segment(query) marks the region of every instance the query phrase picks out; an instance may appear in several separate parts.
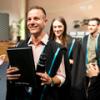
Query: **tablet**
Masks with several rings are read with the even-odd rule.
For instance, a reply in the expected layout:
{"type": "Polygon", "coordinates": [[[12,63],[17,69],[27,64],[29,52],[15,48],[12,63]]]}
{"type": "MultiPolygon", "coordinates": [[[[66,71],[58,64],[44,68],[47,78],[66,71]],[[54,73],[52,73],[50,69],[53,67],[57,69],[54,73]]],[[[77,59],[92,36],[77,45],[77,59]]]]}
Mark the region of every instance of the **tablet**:
{"type": "Polygon", "coordinates": [[[21,73],[21,77],[17,80],[17,84],[19,81],[19,84],[29,84],[33,82],[35,78],[35,67],[33,58],[32,47],[19,47],[21,48],[18,47],[16,48],[8,48],[7,51],[9,62],[11,66],[15,66],[19,68],[20,71],[18,72],[21,73]]]}

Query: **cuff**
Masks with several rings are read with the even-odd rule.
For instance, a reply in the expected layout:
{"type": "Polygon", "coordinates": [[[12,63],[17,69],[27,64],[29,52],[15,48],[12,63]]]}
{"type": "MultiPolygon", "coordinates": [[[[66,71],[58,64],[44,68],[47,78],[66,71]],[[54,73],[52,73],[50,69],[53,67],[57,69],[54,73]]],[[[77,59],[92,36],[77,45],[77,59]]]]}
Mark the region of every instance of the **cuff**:
{"type": "Polygon", "coordinates": [[[57,75],[56,74],[57,78],[59,78],[61,82],[62,83],[58,86],[61,87],[62,85],[65,81],[65,77],[57,75]]]}

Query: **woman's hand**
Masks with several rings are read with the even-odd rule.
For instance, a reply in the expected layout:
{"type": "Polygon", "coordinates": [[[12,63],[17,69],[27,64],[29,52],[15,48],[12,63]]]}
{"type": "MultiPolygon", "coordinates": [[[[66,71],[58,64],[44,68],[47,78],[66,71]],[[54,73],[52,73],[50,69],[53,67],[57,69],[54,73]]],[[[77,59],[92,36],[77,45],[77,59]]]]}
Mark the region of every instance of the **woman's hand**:
{"type": "Polygon", "coordinates": [[[16,80],[20,78],[21,74],[17,74],[15,73],[19,71],[20,70],[16,67],[10,67],[8,68],[6,74],[7,72],[7,79],[10,80],[16,80]]]}
{"type": "Polygon", "coordinates": [[[74,60],[73,59],[69,59],[69,63],[72,64],[74,64],[74,60]]]}

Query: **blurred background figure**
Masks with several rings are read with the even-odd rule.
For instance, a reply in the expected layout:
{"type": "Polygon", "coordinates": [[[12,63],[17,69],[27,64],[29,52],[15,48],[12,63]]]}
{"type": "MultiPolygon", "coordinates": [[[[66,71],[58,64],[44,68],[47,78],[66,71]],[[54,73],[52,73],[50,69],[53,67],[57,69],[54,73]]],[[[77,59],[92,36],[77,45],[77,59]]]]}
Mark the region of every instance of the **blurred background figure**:
{"type": "Polygon", "coordinates": [[[81,87],[79,89],[81,97],[80,100],[85,100],[85,97],[88,100],[98,100],[100,97],[100,36],[99,32],[100,24],[100,19],[95,17],[96,18],[93,18],[89,19],[87,29],[89,33],[89,34],[82,39],[81,46],[80,56],[79,65],[78,73],[77,78],[77,87],[81,87]]]}
{"type": "Polygon", "coordinates": [[[1,89],[0,94],[0,100],[6,100],[6,89],[7,91],[6,84],[7,86],[6,81],[6,69],[8,65],[9,64],[5,63],[5,59],[6,55],[5,54],[1,54],[3,55],[0,55],[0,91],[1,89]]]}

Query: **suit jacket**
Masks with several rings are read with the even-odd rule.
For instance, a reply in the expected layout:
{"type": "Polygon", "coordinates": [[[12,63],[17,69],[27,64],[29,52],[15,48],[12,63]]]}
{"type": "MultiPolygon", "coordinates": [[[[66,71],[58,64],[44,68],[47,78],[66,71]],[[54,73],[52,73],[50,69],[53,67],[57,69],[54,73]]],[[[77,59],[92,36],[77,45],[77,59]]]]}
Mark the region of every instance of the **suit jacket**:
{"type": "MultiPolygon", "coordinates": [[[[8,88],[11,91],[6,92],[8,93],[7,98],[7,100],[27,100],[25,99],[30,100],[40,100],[40,99],[42,97],[44,98],[42,99],[41,100],[59,100],[59,96],[58,93],[59,87],[55,86],[51,87],[50,85],[42,86],[41,87],[39,83],[38,85],[38,81],[37,79],[39,78],[36,78],[36,83],[37,83],[35,88],[32,88],[32,90],[30,94],[28,91],[30,89],[30,85],[29,87],[25,86],[17,86],[13,84],[14,85],[10,85],[9,83],[8,88]],[[13,95],[13,99],[12,97],[13,95]],[[12,96],[9,96],[10,95],[12,96]]],[[[46,55],[47,60],[46,71],[51,77],[55,76],[61,62],[62,57],[64,48],[59,44],[55,42],[50,40],[46,46],[43,53],[47,54],[46,55]],[[57,50],[59,50],[58,54],[57,55],[57,50]],[[56,57],[55,55],[56,52],[56,57]]],[[[27,40],[25,41],[21,41],[18,45],[17,47],[24,47],[28,46],[27,44],[27,40]]]]}
{"type": "MultiPolygon", "coordinates": [[[[87,60],[86,62],[87,58],[86,59],[87,55],[87,45],[88,35],[83,38],[81,48],[79,65],[77,77],[77,84],[76,84],[78,88],[79,85],[79,89],[82,90],[83,89],[84,90],[83,95],[84,93],[84,96],[86,96],[88,100],[98,100],[97,97],[100,98],[100,75],[96,76],[97,77],[92,77],[91,80],[91,84],[87,89],[87,84],[88,80],[86,76],[86,64],[87,60]],[[88,93],[88,96],[85,95],[87,95],[88,93]]],[[[95,49],[97,61],[99,68],[100,66],[100,34],[97,40],[96,49],[95,49]]]]}

